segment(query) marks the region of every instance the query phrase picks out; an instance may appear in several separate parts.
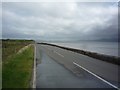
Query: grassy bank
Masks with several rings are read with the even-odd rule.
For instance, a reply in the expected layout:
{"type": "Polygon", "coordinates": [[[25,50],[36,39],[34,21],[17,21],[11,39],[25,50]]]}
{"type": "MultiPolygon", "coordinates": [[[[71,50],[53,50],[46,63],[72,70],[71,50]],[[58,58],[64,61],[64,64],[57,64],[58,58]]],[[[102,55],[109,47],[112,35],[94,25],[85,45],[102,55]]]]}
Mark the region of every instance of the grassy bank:
{"type": "Polygon", "coordinates": [[[19,50],[23,47],[29,44],[33,43],[33,41],[31,40],[2,40],[2,61],[4,61],[10,57],[11,56],[18,52],[18,50],[19,50]]]}
{"type": "Polygon", "coordinates": [[[2,62],[0,58],[0,90],[2,89],[2,62]]]}
{"type": "Polygon", "coordinates": [[[30,46],[21,52],[22,53],[17,54],[16,52],[20,50],[21,48],[30,43],[32,42],[30,41],[20,41],[16,40],[14,41],[10,41],[6,42],[8,41],[2,42],[5,44],[2,44],[7,46],[2,46],[5,48],[2,48],[3,54],[4,54],[6,55],[2,55],[3,62],[2,63],[2,88],[28,88],[30,87],[30,83],[32,75],[33,66],[34,54],[34,49],[33,45],[30,46]],[[11,53],[9,51],[10,49],[11,53]],[[5,56],[7,57],[4,57],[5,56]]]}

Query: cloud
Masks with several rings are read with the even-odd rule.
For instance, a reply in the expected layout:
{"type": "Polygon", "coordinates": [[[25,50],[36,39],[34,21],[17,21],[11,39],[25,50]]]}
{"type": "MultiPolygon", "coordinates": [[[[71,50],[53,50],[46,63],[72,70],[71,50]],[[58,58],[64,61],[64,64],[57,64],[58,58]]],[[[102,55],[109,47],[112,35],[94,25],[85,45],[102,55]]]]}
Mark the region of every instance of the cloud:
{"type": "Polygon", "coordinates": [[[118,30],[117,26],[117,22],[118,18],[117,17],[118,13],[117,10],[117,6],[115,6],[115,3],[111,2],[107,3],[103,2],[97,3],[99,2],[93,3],[95,2],[85,2],[87,3],[74,2],[70,3],[66,2],[57,3],[59,2],[50,2],[42,3],[44,2],[36,3],[32,3],[34,2],[28,3],[29,2],[15,3],[10,3],[4,2],[3,5],[3,19],[2,23],[3,29],[3,38],[21,38],[40,39],[47,39],[45,40],[54,39],[62,40],[65,39],[73,39],[77,40],[86,39],[92,39],[111,38],[116,38],[117,30],[118,30]]]}

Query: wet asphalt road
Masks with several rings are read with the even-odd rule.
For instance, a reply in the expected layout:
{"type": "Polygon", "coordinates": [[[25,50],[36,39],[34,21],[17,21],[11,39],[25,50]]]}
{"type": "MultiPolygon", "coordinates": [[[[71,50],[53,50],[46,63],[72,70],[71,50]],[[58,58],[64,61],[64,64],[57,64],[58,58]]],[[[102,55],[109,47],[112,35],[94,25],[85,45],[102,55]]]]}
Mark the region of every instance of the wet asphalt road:
{"type": "Polygon", "coordinates": [[[80,65],[84,66],[84,67],[98,75],[103,77],[107,80],[111,82],[115,85],[117,86],[118,74],[118,66],[111,64],[98,60],[82,55],[66,50],[51,46],[45,45],[43,45],[37,44],[36,49],[37,47],[37,54],[36,52],[37,62],[37,82],[37,88],[114,88],[101,80],[95,77],[89,73],[84,70],[73,64],[73,62],[75,62],[80,65]],[[110,73],[114,73],[114,77],[113,78],[113,74],[110,73]],[[107,73],[109,74],[107,77],[107,73]]]}

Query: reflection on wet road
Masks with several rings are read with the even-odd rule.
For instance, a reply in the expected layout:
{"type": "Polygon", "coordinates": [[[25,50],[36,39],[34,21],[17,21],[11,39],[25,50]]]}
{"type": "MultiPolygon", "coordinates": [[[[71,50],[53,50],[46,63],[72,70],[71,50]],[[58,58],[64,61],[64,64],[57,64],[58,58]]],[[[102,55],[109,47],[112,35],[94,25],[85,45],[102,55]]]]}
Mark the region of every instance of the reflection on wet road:
{"type": "Polygon", "coordinates": [[[60,64],[56,61],[47,55],[42,47],[41,48],[40,50],[40,46],[36,47],[38,48],[37,51],[38,54],[37,54],[38,60],[41,62],[37,64],[37,88],[107,88],[105,87],[110,88],[112,87],[108,85],[90,74],[83,70],[75,66],[74,65],[74,69],[79,69],[79,75],[76,75],[70,71],[62,65],[60,64]],[[39,55],[40,54],[41,54],[41,57],[42,55],[41,59],[38,57],[39,55]],[[38,52],[42,52],[40,53],[38,53],[38,52]]]}

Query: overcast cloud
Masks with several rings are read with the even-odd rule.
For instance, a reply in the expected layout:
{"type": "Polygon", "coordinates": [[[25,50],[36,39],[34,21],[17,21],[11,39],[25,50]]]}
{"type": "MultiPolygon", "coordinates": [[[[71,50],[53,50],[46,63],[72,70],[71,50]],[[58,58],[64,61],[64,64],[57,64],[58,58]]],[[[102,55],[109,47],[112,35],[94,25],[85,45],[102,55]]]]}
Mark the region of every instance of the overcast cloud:
{"type": "Polygon", "coordinates": [[[110,2],[104,3],[106,2],[99,2],[101,3],[95,2],[97,3],[93,2],[86,3],[88,2],[83,3],[79,2],[71,2],[73,3],[63,2],[60,3],[56,2],[49,2],[41,3],[43,2],[35,3],[30,3],[26,2],[18,3],[10,3],[4,2],[2,5],[2,31],[3,29],[2,37],[5,38],[21,38],[49,40],[72,40],[101,39],[117,39],[118,37],[118,10],[117,3],[110,2]]]}

